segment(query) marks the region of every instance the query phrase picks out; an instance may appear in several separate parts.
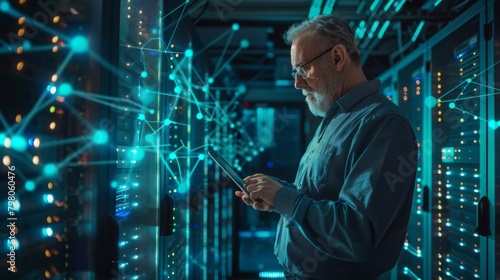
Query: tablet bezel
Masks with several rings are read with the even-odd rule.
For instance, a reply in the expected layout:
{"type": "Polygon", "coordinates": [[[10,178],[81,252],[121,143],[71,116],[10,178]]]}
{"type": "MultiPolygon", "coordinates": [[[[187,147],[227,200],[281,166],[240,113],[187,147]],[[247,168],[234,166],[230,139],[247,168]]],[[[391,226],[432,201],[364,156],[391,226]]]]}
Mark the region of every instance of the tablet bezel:
{"type": "Polygon", "coordinates": [[[241,177],[236,172],[226,160],[217,152],[213,150],[209,150],[208,153],[209,155],[232,180],[246,196],[250,199],[250,195],[248,191],[247,191],[245,187],[245,183],[241,177]]]}

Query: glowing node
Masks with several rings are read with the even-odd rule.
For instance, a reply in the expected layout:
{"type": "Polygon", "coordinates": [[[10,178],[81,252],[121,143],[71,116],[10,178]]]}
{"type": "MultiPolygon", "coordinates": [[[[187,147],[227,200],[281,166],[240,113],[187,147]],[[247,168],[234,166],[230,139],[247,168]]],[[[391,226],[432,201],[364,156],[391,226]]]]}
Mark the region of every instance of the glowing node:
{"type": "Polygon", "coordinates": [[[24,49],[29,50],[32,46],[31,42],[29,41],[24,41],[23,43],[23,47],[24,49]]]}
{"type": "Polygon", "coordinates": [[[93,136],[93,142],[98,145],[105,144],[108,142],[109,137],[107,132],[103,130],[96,130],[93,136]]]}
{"type": "Polygon", "coordinates": [[[28,145],[28,143],[26,139],[21,136],[17,135],[15,136],[13,136],[11,140],[11,148],[19,152],[21,152],[25,151],[28,145]]]}
{"type": "Polygon", "coordinates": [[[210,79],[209,77],[207,81],[209,84],[213,84],[214,82],[214,78],[210,77],[210,79]]]}
{"type": "Polygon", "coordinates": [[[52,236],[53,232],[53,230],[49,227],[45,228],[44,229],[43,227],[42,232],[45,237],[49,237],[52,236]]]}
{"type": "Polygon", "coordinates": [[[138,119],[141,120],[145,120],[145,115],[141,113],[141,114],[138,115],[138,119]]]}
{"type": "Polygon", "coordinates": [[[153,30],[152,28],[152,33],[154,34],[158,34],[158,29],[154,28],[153,30]]]}
{"type": "Polygon", "coordinates": [[[145,136],[145,140],[150,143],[154,143],[155,139],[155,138],[152,134],[148,134],[145,136]]]}
{"type": "Polygon", "coordinates": [[[498,124],[497,121],[493,120],[489,120],[491,121],[488,121],[488,125],[493,129],[497,129],[498,128],[498,124]]]}
{"type": "Polygon", "coordinates": [[[457,105],[453,102],[449,104],[449,108],[454,109],[456,106],[457,105]]]}
{"type": "Polygon", "coordinates": [[[0,10],[4,12],[7,12],[10,8],[10,6],[8,2],[6,1],[2,1],[0,4],[0,10]]]}
{"type": "Polygon", "coordinates": [[[144,78],[146,78],[148,75],[147,71],[142,71],[141,73],[141,77],[144,78]]]}
{"type": "Polygon", "coordinates": [[[180,184],[177,189],[177,192],[182,194],[187,192],[187,188],[188,189],[186,184],[184,183],[182,184],[180,184]]]}
{"type": "Polygon", "coordinates": [[[36,187],[34,182],[32,181],[26,181],[25,186],[26,191],[30,191],[30,192],[35,190],[36,187]]]}
{"type": "Polygon", "coordinates": [[[55,106],[51,106],[49,109],[50,114],[51,113],[55,113],[56,109],[56,107],[55,106]]]}
{"type": "Polygon", "coordinates": [[[7,248],[9,251],[11,247],[14,247],[15,250],[19,250],[19,244],[20,244],[18,240],[15,238],[9,239],[11,238],[7,239],[7,248]]]}
{"type": "Polygon", "coordinates": [[[202,87],[202,91],[206,93],[207,91],[208,93],[208,89],[209,89],[207,85],[205,85],[202,87]]]}
{"type": "Polygon", "coordinates": [[[248,48],[249,46],[249,41],[245,39],[243,39],[242,41],[241,39],[240,46],[243,48],[248,48]]]}
{"type": "Polygon", "coordinates": [[[67,96],[71,94],[73,91],[73,89],[71,85],[67,83],[64,83],[59,86],[59,95],[63,96],[67,96]]]}
{"type": "Polygon", "coordinates": [[[155,112],[155,110],[154,109],[150,109],[149,112],[150,114],[154,114],[155,112]]]}
{"type": "Polygon", "coordinates": [[[46,165],[45,166],[43,170],[44,175],[48,177],[52,177],[56,175],[58,171],[57,165],[50,163],[46,165]]]}
{"type": "Polygon", "coordinates": [[[139,87],[137,89],[137,95],[143,104],[147,105],[154,101],[154,99],[155,95],[148,89],[139,87]]]}
{"type": "Polygon", "coordinates": [[[198,119],[202,119],[203,118],[203,114],[201,113],[197,113],[196,118],[198,119]]]}
{"type": "Polygon", "coordinates": [[[83,36],[79,35],[72,39],[70,45],[74,52],[75,51],[77,53],[82,53],[88,50],[89,44],[87,39],[83,36]]]}
{"type": "Polygon", "coordinates": [[[471,83],[472,79],[471,81],[471,78],[467,78],[469,79],[466,79],[467,83],[471,83]]]}
{"type": "Polygon", "coordinates": [[[51,86],[49,89],[49,91],[51,94],[55,94],[57,91],[57,87],[55,86],[51,86]]]}
{"type": "Polygon", "coordinates": [[[111,188],[116,189],[118,185],[118,182],[116,181],[112,181],[110,184],[111,188]]]}
{"type": "Polygon", "coordinates": [[[432,96],[428,96],[425,100],[425,105],[431,108],[435,106],[436,106],[437,102],[436,98],[432,96]]]}
{"type": "Polygon", "coordinates": [[[169,74],[168,78],[171,80],[174,80],[175,79],[175,75],[172,73],[173,74],[169,74]]]}
{"type": "Polygon", "coordinates": [[[140,161],[145,158],[145,153],[143,149],[139,147],[135,148],[133,148],[127,151],[127,158],[130,160],[140,161]]]}
{"type": "Polygon", "coordinates": [[[176,154],[173,152],[169,154],[169,159],[173,160],[177,158],[176,154]]]}
{"type": "Polygon", "coordinates": [[[232,28],[232,30],[236,31],[239,30],[240,27],[238,23],[233,23],[232,28]]]}
{"type": "Polygon", "coordinates": [[[182,92],[182,88],[178,86],[177,85],[174,89],[174,92],[178,94],[180,94],[182,92]]]}
{"type": "Polygon", "coordinates": [[[230,126],[231,129],[234,129],[235,128],[235,124],[231,123],[230,126]]]}
{"type": "Polygon", "coordinates": [[[204,160],[205,159],[205,155],[203,154],[199,154],[198,157],[199,160],[204,160]]]}
{"type": "Polygon", "coordinates": [[[185,56],[189,58],[193,56],[194,53],[192,49],[187,49],[185,52],[185,56]]]}
{"type": "Polygon", "coordinates": [[[164,122],[165,125],[169,125],[173,122],[169,119],[165,119],[164,122]]]}
{"type": "Polygon", "coordinates": [[[245,84],[239,84],[238,87],[238,93],[240,94],[244,94],[246,91],[247,90],[245,84]]]}

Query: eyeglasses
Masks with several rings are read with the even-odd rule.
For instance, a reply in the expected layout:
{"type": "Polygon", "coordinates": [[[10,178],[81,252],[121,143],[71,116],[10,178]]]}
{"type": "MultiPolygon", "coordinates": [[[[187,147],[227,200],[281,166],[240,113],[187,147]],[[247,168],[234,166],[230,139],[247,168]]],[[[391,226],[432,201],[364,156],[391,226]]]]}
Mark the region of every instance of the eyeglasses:
{"type": "Polygon", "coordinates": [[[297,67],[291,71],[291,74],[294,79],[296,79],[297,72],[303,79],[307,79],[308,77],[308,73],[305,72],[304,67],[305,67],[312,62],[330,51],[335,47],[333,45],[332,47],[326,50],[318,55],[307,62],[297,67]]]}

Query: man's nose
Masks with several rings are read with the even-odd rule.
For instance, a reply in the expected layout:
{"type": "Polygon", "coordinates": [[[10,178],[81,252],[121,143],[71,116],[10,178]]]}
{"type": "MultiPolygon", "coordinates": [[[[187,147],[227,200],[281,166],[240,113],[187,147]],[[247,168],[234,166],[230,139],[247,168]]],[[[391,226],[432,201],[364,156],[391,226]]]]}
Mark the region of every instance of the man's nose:
{"type": "Polygon", "coordinates": [[[295,78],[294,87],[297,89],[303,89],[307,87],[307,82],[305,80],[301,75],[297,74],[295,78]]]}

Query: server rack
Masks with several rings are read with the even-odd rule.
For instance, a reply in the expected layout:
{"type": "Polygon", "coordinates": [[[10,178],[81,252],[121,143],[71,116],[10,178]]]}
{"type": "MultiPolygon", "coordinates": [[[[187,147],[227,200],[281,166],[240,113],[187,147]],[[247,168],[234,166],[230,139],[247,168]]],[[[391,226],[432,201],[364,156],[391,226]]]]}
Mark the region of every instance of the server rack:
{"type": "Polygon", "coordinates": [[[493,84],[500,78],[492,71],[495,65],[492,49],[494,43],[492,31],[494,11],[499,6],[492,1],[482,1],[476,4],[407,57],[379,77],[383,80],[390,80],[398,86],[399,98],[397,102],[408,115],[416,131],[420,156],[416,187],[416,192],[407,240],[397,266],[389,277],[400,279],[496,279],[495,265],[498,261],[495,251],[495,206],[499,202],[495,193],[496,177],[494,172],[498,167],[498,157],[494,157],[498,123],[497,102],[493,84]]]}

